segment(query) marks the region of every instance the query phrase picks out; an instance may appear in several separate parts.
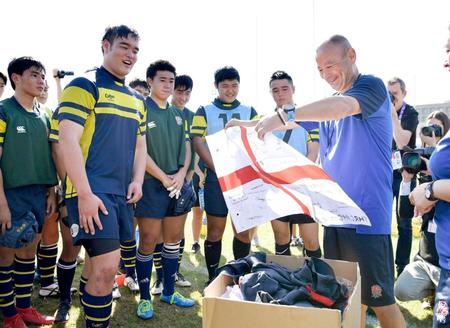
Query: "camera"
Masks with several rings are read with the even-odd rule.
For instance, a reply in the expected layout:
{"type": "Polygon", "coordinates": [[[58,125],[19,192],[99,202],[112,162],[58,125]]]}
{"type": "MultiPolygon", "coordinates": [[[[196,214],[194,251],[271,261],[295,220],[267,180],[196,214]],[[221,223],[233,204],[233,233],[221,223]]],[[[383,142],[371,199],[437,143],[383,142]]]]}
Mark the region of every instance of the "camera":
{"type": "Polygon", "coordinates": [[[426,126],[421,129],[421,131],[422,135],[430,137],[434,136],[433,135],[433,131],[435,137],[442,137],[442,130],[440,126],[435,124],[431,124],[433,125],[426,126]]]}
{"type": "Polygon", "coordinates": [[[395,96],[390,92],[388,92],[389,94],[390,99],[392,104],[394,104],[395,100],[395,96]]]}
{"type": "Polygon", "coordinates": [[[74,72],[72,71],[67,71],[59,70],[54,77],[57,77],[61,79],[65,77],[66,76],[73,76],[74,74],[74,72]]]}
{"type": "Polygon", "coordinates": [[[404,150],[402,156],[402,169],[406,170],[408,173],[415,174],[419,173],[420,171],[427,170],[426,162],[422,160],[421,156],[422,157],[429,159],[431,155],[434,151],[436,147],[428,147],[424,148],[417,148],[413,150],[412,149],[404,150]]]}

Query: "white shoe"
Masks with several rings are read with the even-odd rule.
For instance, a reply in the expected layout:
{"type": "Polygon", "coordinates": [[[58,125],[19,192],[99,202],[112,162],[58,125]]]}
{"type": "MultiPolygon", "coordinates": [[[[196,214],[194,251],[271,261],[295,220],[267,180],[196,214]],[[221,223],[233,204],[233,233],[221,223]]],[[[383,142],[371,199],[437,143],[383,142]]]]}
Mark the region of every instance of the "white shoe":
{"type": "Polygon", "coordinates": [[[134,277],[130,276],[127,276],[124,281],[124,285],[132,292],[138,292],[139,290],[139,286],[137,282],[134,277]]]}
{"type": "Polygon", "coordinates": [[[46,287],[41,287],[39,291],[39,296],[42,297],[58,297],[60,293],[59,292],[59,287],[57,283],[56,282],[46,287]]]}
{"type": "MultiPolygon", "coordinates": [[[[39,291],[39,296],[42,297],[59,297],[60,293],[59,291],[59,287],[57,282],[54,282],[54,283],[50,285],[45,287],[41,287],[39,291]]],[[[73,287],[71,287],[70,292],[72,296],[78,292],[77,288],[73,287]]]]}
{"type": "Polygon", "coordinates": [[[115,283],[114,283],[112,292],[112,296],[113,300],[115,300],[121,298],[121,294],[119,290],[118,285],[115,283]]]}
{"type": "Polygon", "coordinates": [[[301,243],[301,238],[299,237],[293,237],[291,240],[291,241],[290,245],[293,246],[299,246],[303,245],[301,243]]]}
{"type": "Polygon", "coordinates": [[[151,294],[154,295],[160,295],[162,293],[163,289],[163,285],[162,281],[158,280],[156,280],[151,290],[151,294]]]}
{"type": "Polygon", "coordinates": [[[177,286],[184,287],[191,287],[191,283],[187,280],[185,278],[181,273],[177,272],[175,278],[175,282],[177,286]]]}

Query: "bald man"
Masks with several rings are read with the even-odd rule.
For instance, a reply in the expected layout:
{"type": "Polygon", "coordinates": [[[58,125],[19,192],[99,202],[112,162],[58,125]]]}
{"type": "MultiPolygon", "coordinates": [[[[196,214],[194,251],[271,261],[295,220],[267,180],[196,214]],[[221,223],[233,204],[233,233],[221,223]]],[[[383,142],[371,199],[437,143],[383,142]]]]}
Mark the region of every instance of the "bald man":
{"type": "Polygon", "coordinates": [[[392,211],[392,180],[391,145],[393,133],[391,117],[391,105],[387,91],[382,80],[373,76],[360,74],[356,65],[356,53],[346,38],[336,34],[317,48],[316,61],[320,76],[338,93],[333,96],[286,112],[282,110],[260,121],[256,127],[259,137],[263,138],[266,133],[273,130],[290,121],[320,121],[320,158],[323,168],[370,218],[371,226],[344,225],[324,228],[324,250],[325,258],[359,262],[362,285],[362,318],[361,327],[365,327],[365,313],[368,305],[373,308],[382,327],[406,327],[403,316],[395,302],[394,293],[394,269],[392,245],[390,240],[392,211]]]}

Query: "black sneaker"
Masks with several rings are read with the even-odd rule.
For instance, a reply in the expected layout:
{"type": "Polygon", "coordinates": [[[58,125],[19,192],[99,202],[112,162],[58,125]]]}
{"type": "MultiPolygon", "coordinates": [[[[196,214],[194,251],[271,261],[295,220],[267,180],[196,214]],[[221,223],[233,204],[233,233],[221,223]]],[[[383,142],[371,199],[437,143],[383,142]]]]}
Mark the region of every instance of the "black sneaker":
{"type": "Polygon", "coordinates": [[[195,254],[199,252],[201,248],[198,242],[195,242],[192,246],[191,250],[193,254],[194,253],[195,254]]]}
{"type": "Polygon", "coordinates": [[[56,311],[54,316],[55,318],[55,323],[64,323],[70,320],[70,313],[71,303],[69,302],[61,302],[58,307],[57,311],[56,311]]]}

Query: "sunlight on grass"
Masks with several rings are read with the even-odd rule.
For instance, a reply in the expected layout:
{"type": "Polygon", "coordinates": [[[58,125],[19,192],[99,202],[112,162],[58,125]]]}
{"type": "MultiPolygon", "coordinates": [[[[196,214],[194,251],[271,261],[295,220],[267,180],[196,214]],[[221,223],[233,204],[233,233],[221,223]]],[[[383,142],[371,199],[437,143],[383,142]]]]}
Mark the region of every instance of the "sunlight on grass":
{"type": "MultiPolygon", "coordinates": [[[[207,272],[204,261],[203,240],[200,241],[201,252],[193,255],[190,251],[192,245],[191,226],[191,221],[189,217],[186,226],[186,236],[185,251],[181,267],[181,271],[192,284],[191,288],[176,287],[178,291],[184,295],[194,299],[197,304],[191,309],[182,309],[160,302],[159,296],[153,297],[155,316],[146,322],[136,318],[136,308],[139,300],[139,296],[130,292],[124,287],[120,288],[122,298],[113,303],[113,313],[110,323],[110,328],[121,327],[129,328],[146,326],[166,328],[194,328],[201,327],[202,313],[202,293],[207,277],[207,272]]],[[[423,328],[431,326],[432,318],[432,311],[422,309],[420,301],[414,302],[399,302],[400,307],[408,323],[408,327],[416,327],[423,328]]],[[[260,247],[252,246],[252,251],[263,251],[273,253],[274,249],[273,235],[270,224],[264,224],[258,228],[260,247]]],[[[77,294],[73,299],[70,322],[65,325],[58,325],[55,327],[84,327],[84,321],[77,294]]],[[[229,221],[223,239],[223,252],[221,260],[221,265],[233,259],[232,250],[232,242],[233,234],[229,221]]],[[[58,304],[57,299],[40,299],[37,295],[37,287],[35,287],[35,294],[34,303],[39,310],[46,314],[53,314],[58,304]]],[[[379,327],[378,321],[374,318],[369,316],[367,322],[367,327],[379,327]]],[[[393,247],[395,251],[397,237],[396,222],[393,222],[393,247]]],[[[415,236],[420,228],[420,219],[414,219],[413,223],[415,236]]],[[[291,247],[292,255],[302,255],[302,247],[291,247]]],[[[417,253],[418,239],[413,240],[412,257],[417,253]]],[[[81,267],[78,267],[74,286],[78,286],[81,267]]],[[[320,229],[319,239],[322,241],[323,229],[320,229]]]]}

